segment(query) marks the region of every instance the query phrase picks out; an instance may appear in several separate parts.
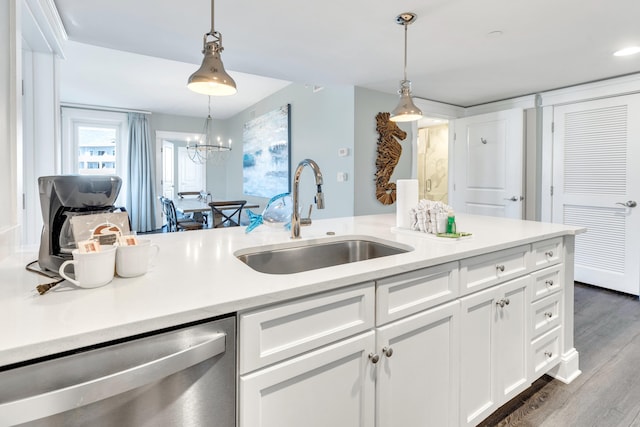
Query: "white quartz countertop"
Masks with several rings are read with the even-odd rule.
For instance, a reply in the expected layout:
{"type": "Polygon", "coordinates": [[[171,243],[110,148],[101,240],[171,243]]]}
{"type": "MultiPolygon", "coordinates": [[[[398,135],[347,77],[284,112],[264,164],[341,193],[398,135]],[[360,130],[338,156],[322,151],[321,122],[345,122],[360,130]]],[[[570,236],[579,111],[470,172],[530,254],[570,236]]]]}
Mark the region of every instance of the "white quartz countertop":
{"type": "Polygon", "coordinates": [[[473,236],[458,240],[446,239],[420,233],[394,229],[395,214],[315,220],[311,226],[301,228],[302,240],[294,242],[302,245],[325,239],[334,239],[352,235],[372,237],[415,248],[407,253],[288,275],[275,275],[256,272],[235,257],[236,252],[264,245],[292,244],[288,231],[263,225],[246,235],[242,227],[147,235],[161,249],[150,271],[144,276],[126,279],[117,277],[108,285],[93,289],[80,289],[65,281],[43,295],[37,294],[36,285],[53,281],[24,269],[26,264],[37,259],[36,251],[25,250],[0,262],[0,367],[61,352],[220,315],[246,310],[280,301],[400,273],[547,238],[579,233],[584,229],[555,224],[466,215],[456,215],[458,231],[471,232],[473,236]]]}

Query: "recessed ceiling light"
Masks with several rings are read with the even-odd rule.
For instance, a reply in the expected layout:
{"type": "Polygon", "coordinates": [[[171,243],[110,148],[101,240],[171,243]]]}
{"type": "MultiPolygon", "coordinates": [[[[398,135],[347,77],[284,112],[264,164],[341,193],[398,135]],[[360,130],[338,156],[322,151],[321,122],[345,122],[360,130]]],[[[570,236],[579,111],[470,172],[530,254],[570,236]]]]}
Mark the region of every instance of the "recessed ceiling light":
{"type": "Polygon", "coordinates": [[[615,52],[614,51],[614,56],[627,56],[635,54],[640,53],[640,46],[629,46],[615,52]]]}

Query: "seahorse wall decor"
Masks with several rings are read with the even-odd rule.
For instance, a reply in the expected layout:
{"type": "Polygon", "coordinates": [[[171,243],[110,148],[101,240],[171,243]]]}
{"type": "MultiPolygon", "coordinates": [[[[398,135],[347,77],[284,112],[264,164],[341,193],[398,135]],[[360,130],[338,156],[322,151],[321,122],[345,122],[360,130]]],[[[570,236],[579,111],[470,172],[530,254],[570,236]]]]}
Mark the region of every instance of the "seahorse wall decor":
{"type": "Polygon", "coordinates": [[[390,113],[386,112],[379,112],[376,116],[376,129],[379,135],[377,143],[377,152],[375,182],[376,182],[376,198],[382,203],[386,205],[394,204],[396,197],[396,183],[390,182],[390,178],[400,158],[402,151],[402,146],[396,139],[403,140],[407,137],[407,133],[398,127],[396,123],[389,120],[390,113]]]}

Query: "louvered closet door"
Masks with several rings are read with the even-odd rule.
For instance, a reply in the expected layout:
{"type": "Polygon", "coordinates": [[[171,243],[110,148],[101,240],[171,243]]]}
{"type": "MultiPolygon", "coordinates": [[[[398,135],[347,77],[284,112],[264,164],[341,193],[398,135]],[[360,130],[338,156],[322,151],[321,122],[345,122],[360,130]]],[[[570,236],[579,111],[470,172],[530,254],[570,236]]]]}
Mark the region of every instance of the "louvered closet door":
{"type": "Polygon", "coordinates": [[[575,252],[575,280],[636,295],[640,295],[640,208],[634,205],[640,201],[640,95],[630,95],[556,107],[554,111],[554,173],[553,220],[560,223],[587,227],[587,233],[577,236],[575,252]]]}

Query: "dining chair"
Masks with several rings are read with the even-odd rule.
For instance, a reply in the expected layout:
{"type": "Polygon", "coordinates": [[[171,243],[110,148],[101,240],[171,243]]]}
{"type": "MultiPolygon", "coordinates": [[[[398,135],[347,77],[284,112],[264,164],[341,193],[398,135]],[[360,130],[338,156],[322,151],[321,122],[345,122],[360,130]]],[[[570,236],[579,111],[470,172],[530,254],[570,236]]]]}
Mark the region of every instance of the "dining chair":
{"type": "Polygon", "coordinates": [[[202,229],[204,225],[200,222],[195,221],[190,218],[178,218],[174,203],[171,199],[161,196],[160,200],[162,204],[162,209],[167,221],[167,232],[172,232],[202,229]]]}
{"type": "Polygon", "coordinates": [[[216,228],[232,226],[239,226],[243,207],[246,203],[246,200],[236,200],[234,201],[220,201],[210,202],[209,205],[211,207],[213,216],[213,227],[216,228]]]}

